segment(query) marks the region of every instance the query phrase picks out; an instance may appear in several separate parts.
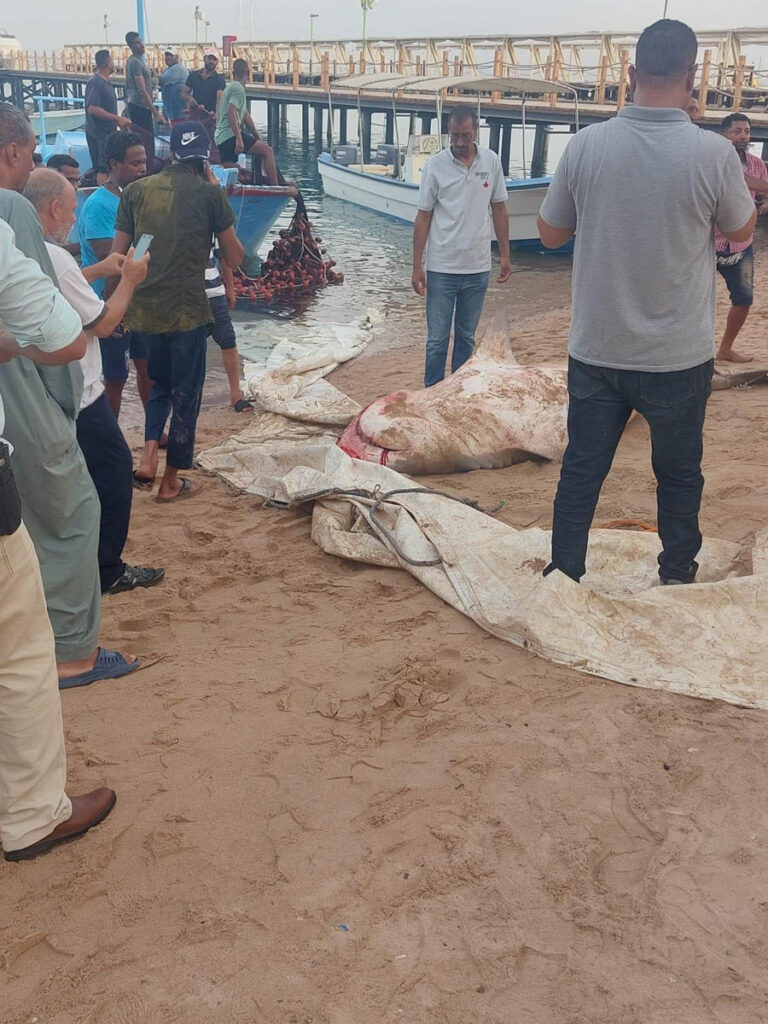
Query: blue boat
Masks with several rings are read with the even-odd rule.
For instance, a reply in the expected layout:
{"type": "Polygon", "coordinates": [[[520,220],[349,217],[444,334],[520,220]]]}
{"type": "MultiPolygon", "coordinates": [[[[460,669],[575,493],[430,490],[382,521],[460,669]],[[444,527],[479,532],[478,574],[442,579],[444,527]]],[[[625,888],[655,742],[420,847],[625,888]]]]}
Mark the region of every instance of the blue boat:
{"type": "MultiPolygon", "coordinates": [[[[257,273],[259,262],[258,251],[267,235],[290,202],[298,197],[297,189],[293,186],[281,186],[226,184],[229,176],[236,177],[236,170],[213,166],[214,171],[225,189],[235,217],[235,230],[245,250],[243,268],[246,273],[257,273]]],[[[52,152],[68,153],[77,159],[82,171],[90,170],[91,163],[84,132],[59,132],[52,152]]],[[[95,188],[80,188],[78,192],[78,212],[95,188]]],[[[70,242],[79,242],[77,222],[70,236],[70,242]]]]}

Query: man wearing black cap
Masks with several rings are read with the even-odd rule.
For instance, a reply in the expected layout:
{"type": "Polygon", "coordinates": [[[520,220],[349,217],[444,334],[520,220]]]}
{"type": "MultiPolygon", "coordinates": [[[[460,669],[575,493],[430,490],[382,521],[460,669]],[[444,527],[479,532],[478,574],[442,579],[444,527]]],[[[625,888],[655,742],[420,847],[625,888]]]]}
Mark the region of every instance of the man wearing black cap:
{"type": "Polygon", "coordinates": [[[126,327],[142,335],[147,347],[149,375],[153,384],[146,410],[145,449],[135,477],[138,485],[151,489],[157,471],[158,445],[171,411],[166,466],[156,500],[167,502],[192,495],[199,487],[177,473],[192,466],[196,426],[205,374],[206,341],[213,318],[204,288],[212,235],[216,237],[222,260],[234,269],[240,264],[244,251],[233,229],[234,215],[223,190],[209,180],[208,162],[210,141],[203,127],[195,121],[184,121],[174,126],[171,135],[172,164],[154,175],[134,181],[123,190],[118,211],[113,250],[125,254],[145,233],[152,236],[150,269],[145,283],[137,289],[124,321],[126,327]]]}

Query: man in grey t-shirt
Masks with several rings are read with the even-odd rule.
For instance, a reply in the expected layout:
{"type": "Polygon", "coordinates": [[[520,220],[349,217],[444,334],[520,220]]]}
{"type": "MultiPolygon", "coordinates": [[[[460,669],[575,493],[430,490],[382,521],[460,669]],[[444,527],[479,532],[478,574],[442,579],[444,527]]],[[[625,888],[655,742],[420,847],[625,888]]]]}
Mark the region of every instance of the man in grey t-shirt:
{"type": "Polygon", "coordinates": [[[629,80],[635,101],[614,119],[582,130],[569,143],[541,207],[538,230],[545,246],[556,249],[576,233],[569,349],[569,439],[555,501],[551,561],[544,575],[556,569],[578,581],[584,573],[588,535],[600,491],[628,418],[635,409],[649,422],[653,468],[658,484],[658,527],[663,550],[658,560],[661,583],[693,583],[698,567],[695,558],[702,544],[698,521],[703,483],[701,471],[702,431],[713,366],[715,281],[713,234],[715,226],[732,242],[750,237],[756,215],[737,154],[726,139],[693,126],[685,112],[691,100],[696,70],[697,40],[689,26],[666,18],[648,27],[639,38],[629,80]]]}
{"type": "Polygon", "coordinates": [[[166,119],[153,104],[151,77],[144,61],[145,47],[141,38],[136,31],[126,33],[125,40],[131,51],[131,55],[126,62],[125,79],[126,112],[132,124],[139,127],[147,136],[142,135],[142,140],[145,146],[150,171],[154,170],[154,127],[153,120],[162,124],[167,124],[166,119]]]}

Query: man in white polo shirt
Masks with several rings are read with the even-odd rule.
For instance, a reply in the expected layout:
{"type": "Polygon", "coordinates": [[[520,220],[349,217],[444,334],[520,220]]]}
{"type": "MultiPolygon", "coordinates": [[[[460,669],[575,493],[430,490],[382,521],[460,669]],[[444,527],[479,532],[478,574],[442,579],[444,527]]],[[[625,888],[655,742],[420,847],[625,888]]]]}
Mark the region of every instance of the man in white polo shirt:
{"type": "Polygon", "coordinates": [[[452,374],[470,358],[491,270],[491,226],[495,232],[501,256],[499,283],[507,281],[510,275],[507,199],[505,179],[498,155],[477,145],[478,118],[471,109],[459,108],[451,114],[449,122],[450,147],[430,159],[422,173],[417,214],[414,226],[412,286],[419,296],[425,294],[428,330],[424,387],[429,387],[444,379],[452,323],[454,336],[451,370],[452,374]],[[426,247],[426,274],[421,261],[426,247]]]}
{"type": "Polygon", "coordinates": [[[576,233],[569,346],[568,442],[555,501],[551,561],[544,574],[557,570],[577,581],[584,575],[588,535],[601,488],[633,409],[648,422],[657,488],[660,581],[664,584],[692,584],[702,539],[698,519],[704,480],[701,472],[702,434],[714,360],[715,273],[712,241],[715,227],[732,243],[751,237],[756,212],[736,151],[724,137],[696,128],[687,115],[696,75],[697,39],[688,25],[664,18],[642,32],[629,75],[634,101],[614,118],[581,130],[567,145],[541,208],[538,227],[544,245],[557,249],[576,233]]]}

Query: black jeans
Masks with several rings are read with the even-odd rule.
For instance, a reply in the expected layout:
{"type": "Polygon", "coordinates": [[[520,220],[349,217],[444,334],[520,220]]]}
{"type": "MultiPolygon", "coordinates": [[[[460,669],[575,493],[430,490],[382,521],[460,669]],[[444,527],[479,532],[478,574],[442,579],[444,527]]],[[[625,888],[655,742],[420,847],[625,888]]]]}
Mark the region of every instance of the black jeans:
{"type": "Polygon", "coordinates": [[[125,566],[122,555],[129,528],[133,490],[132,467],[132,455],[107,398],[103,393],[95,402],[80,411],[76,422],[77,438],[99,498],[101,509],[98,555],[101,589],[106,590],[121,577],[125,566]]]}
{"type": "Polygon", "coordinates": [[[132,123],[132,130],[137,129],[145,149],[148,165],[148,172],[152,173],[155,169],[154,164],[155,150],[154,119],[151,109],[130,103],[126,103],[125,113],[130,119],[132,123]]]}
{"type": "Polygon", "coordinates": [[[578,581],[584,573],[588,536],[602,484],[609,471],[618,443],[633,409],[642,415],[649,424],[652,444],[652,467],[657,480],[658,528],[663,550],[659,557],[659,576],[691,583],[698,567],[695,559],[702,541],[698,520],[704,479],[701,472],[702,436],[707,400],[710,395],[713,359],[687,370],[655,373],[602,368],[569,359],[568,442],[555,501],[552,540],[552,566],[578,581]]]}

